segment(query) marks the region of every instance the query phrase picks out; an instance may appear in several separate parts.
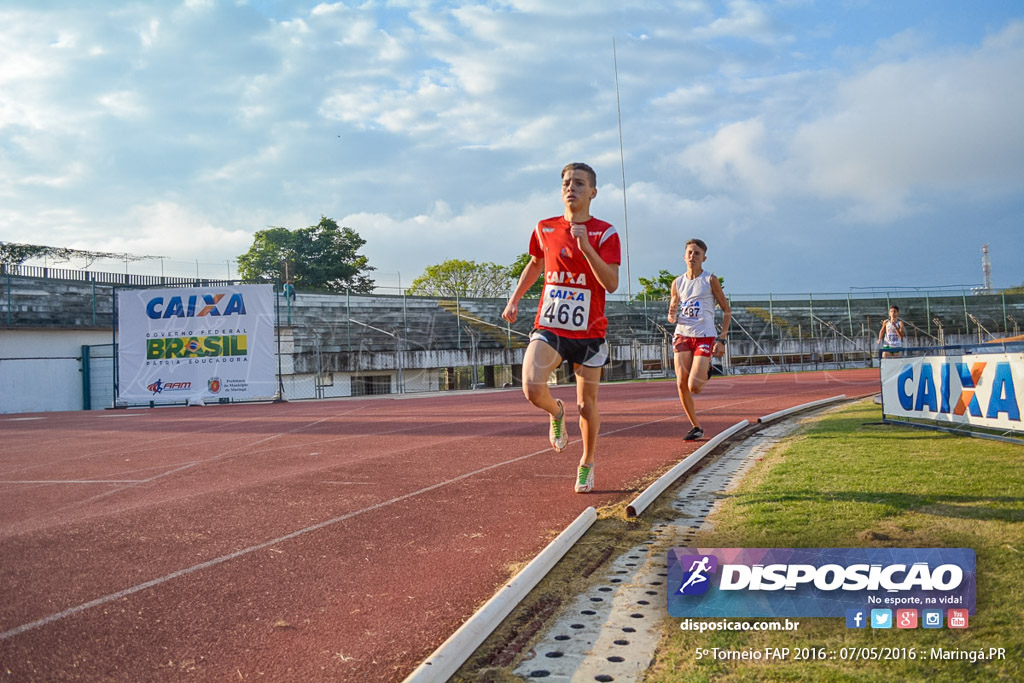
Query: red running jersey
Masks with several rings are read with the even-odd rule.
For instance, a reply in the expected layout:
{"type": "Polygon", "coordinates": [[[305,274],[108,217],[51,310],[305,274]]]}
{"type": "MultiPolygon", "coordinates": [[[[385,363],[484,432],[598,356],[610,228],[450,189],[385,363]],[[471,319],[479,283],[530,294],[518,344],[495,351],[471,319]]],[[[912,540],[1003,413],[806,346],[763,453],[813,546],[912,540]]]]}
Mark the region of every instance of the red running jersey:
{"type": "MultiPolygon", "coordinates": [[[[540,221],[530,237],[529,254],[543,260],[545,286],[534,323],[536,328],[551,330],[563,337],[580,339],[605,337],[607,328],[605,309],[606,290],[598,281],[585,257],[570,233],[570,224],[562,215],[540,221]]],[[[611,224],[592,217],[587,223],[588,239],[603,261],[610,264],[620,264],[620,242],[616,229],[611,224]]]]}

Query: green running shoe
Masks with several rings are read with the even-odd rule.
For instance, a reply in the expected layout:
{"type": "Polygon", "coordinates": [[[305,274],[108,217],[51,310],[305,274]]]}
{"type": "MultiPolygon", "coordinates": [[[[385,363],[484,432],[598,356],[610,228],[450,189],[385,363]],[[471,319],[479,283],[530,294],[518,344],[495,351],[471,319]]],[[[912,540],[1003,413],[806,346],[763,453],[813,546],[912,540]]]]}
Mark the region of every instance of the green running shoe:
{"type": "Polygon", "coordinates": [[[560,400],[556,399],[560,409],[560,418],[551,417],[550,421],[549,438],[550,443],[555,452],[560,452],[565,449],[568,439],[564,423],[564,403],[560,400]]]}
{"type": "Polygon", "coordinates": [[[594,465],[588,466],[579,466],[574,491],[577,493],[586,493],[591,492],[594,488],[594,465]]]}

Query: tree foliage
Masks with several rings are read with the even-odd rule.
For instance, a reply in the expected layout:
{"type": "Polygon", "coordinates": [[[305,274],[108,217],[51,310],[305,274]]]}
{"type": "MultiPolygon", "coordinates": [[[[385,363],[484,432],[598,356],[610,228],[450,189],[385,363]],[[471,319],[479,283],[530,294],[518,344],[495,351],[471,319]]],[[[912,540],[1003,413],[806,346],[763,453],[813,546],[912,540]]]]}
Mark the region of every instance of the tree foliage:
{"type": "MultiPolygon", "coordinates": [[[[529,264],[531,257],[529,253],[522,253],[514,263],[509,266],[509,273],[513,283],[517,282],[524,268],[529,264]]],[[[533,298],[540,298],[543,292],[544,283],[543,272],[526,292],[524,298],[532,299],[533,298]]]]}
{"type": "Polygon", "coordinates": [[[641,301],[646,300],[650,301],[665,300],[669,300],[671,293],[671,287],[673,282],[677,276],[662,268],[655,277],[650,278],[638,277],[638,281],[643,288],[634,296],[634,300],[641,301]]]}
{"type": "Polygon", "coordinates": [[[490,298],[507,296],[511,281],[510,268],[489,262],[477,263],[471,260],[450,259],[439,264],[428,266],[422,275],[416,278],[408,290],[409,294],[423,296],[474,298],[490,298]]]}
{"type": "Polygon", "coordinates": [[[153,256],[139,256],[121,253],[101,252],[63,247],[56,247],[8,242],[0,242],[0,263],[7,265],[19,265],[31,259],[40,258],[50,258],[57,262],[64,262],[74,259],[84,259],[86,268],[97,260],[102,259],[130,260],[134,261],[161,258],[153,256]]]}
{"type": "Polygon", "coordinates": [[[374,281],[365,274],[376,269],[369,265],[367,257],[358,254],[358,250],[366,243],[352,228],[339,226],[333,219],[322,216],[318,224],[294,230],[275,226],[255,233],[253,244],[247,253],[238,257],[238,267],[241,278],[248,280],[284,280],[286,271],[289,279],[298,287],[320,288],[335,292],[349,290],[366,294],[374,289],[374,281]]]}

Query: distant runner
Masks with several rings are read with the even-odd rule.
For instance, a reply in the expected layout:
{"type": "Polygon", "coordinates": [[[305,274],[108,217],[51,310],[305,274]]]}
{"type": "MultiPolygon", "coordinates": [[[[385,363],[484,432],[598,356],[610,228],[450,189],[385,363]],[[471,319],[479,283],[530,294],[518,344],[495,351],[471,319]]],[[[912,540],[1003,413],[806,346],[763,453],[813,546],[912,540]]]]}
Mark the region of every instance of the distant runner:
{"type": "Polygon", "coordinates": [[[731,322],[731,310],[719,280],[714,274],[703,270],[702,265],[706,258],[707,246],[701,239],[691,239],[686,243],[684,257],[688,271],[672,282],[668,321],[676,324],[673,342],[675,371],[679,396],[684,410],[691,424],[691,429],[683,438],[688,441],[702,438],[704,433],[696,414],[693,395],[701,392],[709,377],[711,366],[711,356],[720,357],[724,354],[727,333],[731,322]],[[720,335],[715,326],[715,303],[723,310],[722,330],[720,335]]]}
{"type": "Polygon", "coordinates": [[[519,301],[543,271],[545,284],[523,363],[523,391],[530,402],[550,414],[549,440],[555,452],[561,452],[569,442],[564,423],[565,412],[563,402],[552,397],[547,383],[550,375],[564,360],[572,363],[576,377],[577,401],[583,449],[574,485],[575,492],[586,493],[594,490],[594,460],[600,424],[597,398],[602,369],[609,361],[606,333],[605,296],[617,289],[621,242],[613,225],[590,216],[590,205],[597,192],[596,172],[587,164],[575,162],[562,169],[562,199],[565,209],[563,215],[540,221],[531,235],[529,246],[530,261],[524,269],[501,317],[511,323],[517,319],[519,301]]]}
{"type": "Polygon", "coordinates": [[[878,343],[882,348],[882,357],[899,357],[899,351],[903,345],[903,340],[905,336],[905,329],[903,321],[899,317],[899,307],[894,305],[889,308],[889,318],[883,323],[879,333],[878,343]]]}

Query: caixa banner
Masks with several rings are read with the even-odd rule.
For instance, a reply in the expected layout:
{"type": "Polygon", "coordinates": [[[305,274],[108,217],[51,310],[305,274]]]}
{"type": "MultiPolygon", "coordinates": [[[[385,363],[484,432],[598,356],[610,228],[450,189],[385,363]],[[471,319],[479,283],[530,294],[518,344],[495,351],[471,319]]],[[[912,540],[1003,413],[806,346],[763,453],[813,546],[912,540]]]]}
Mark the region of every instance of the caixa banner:
{"type": "Polygon", "coordinates": [[[277,387],[274,342],[275,325],[274,296],[272,285],[225,285],[192,288],[124,290],[118,292],[118,326],[119,400],[130,401],[179,402],[190,400],[248,399],[274,396],[277,387]]]}
{"type": "Polygon", "coordinates": [[[970,548],[673,548],[668,551],[667,603],[669,615],[675,617],[845,617],[848,610],[907,608],[920,609],[959,609],[974,613],[976,600],[975,552],[970,548]]]}
{"type": "Polygon", "coordinates": [[[950,426],[966,425],[1024,433],[1021,416],[1024,399],[1024,353],[986,353],[957,356],[927,356],[908,358],[883,358],[881,364],[883,413],[888,416],[926,420],[950,426]]]}

